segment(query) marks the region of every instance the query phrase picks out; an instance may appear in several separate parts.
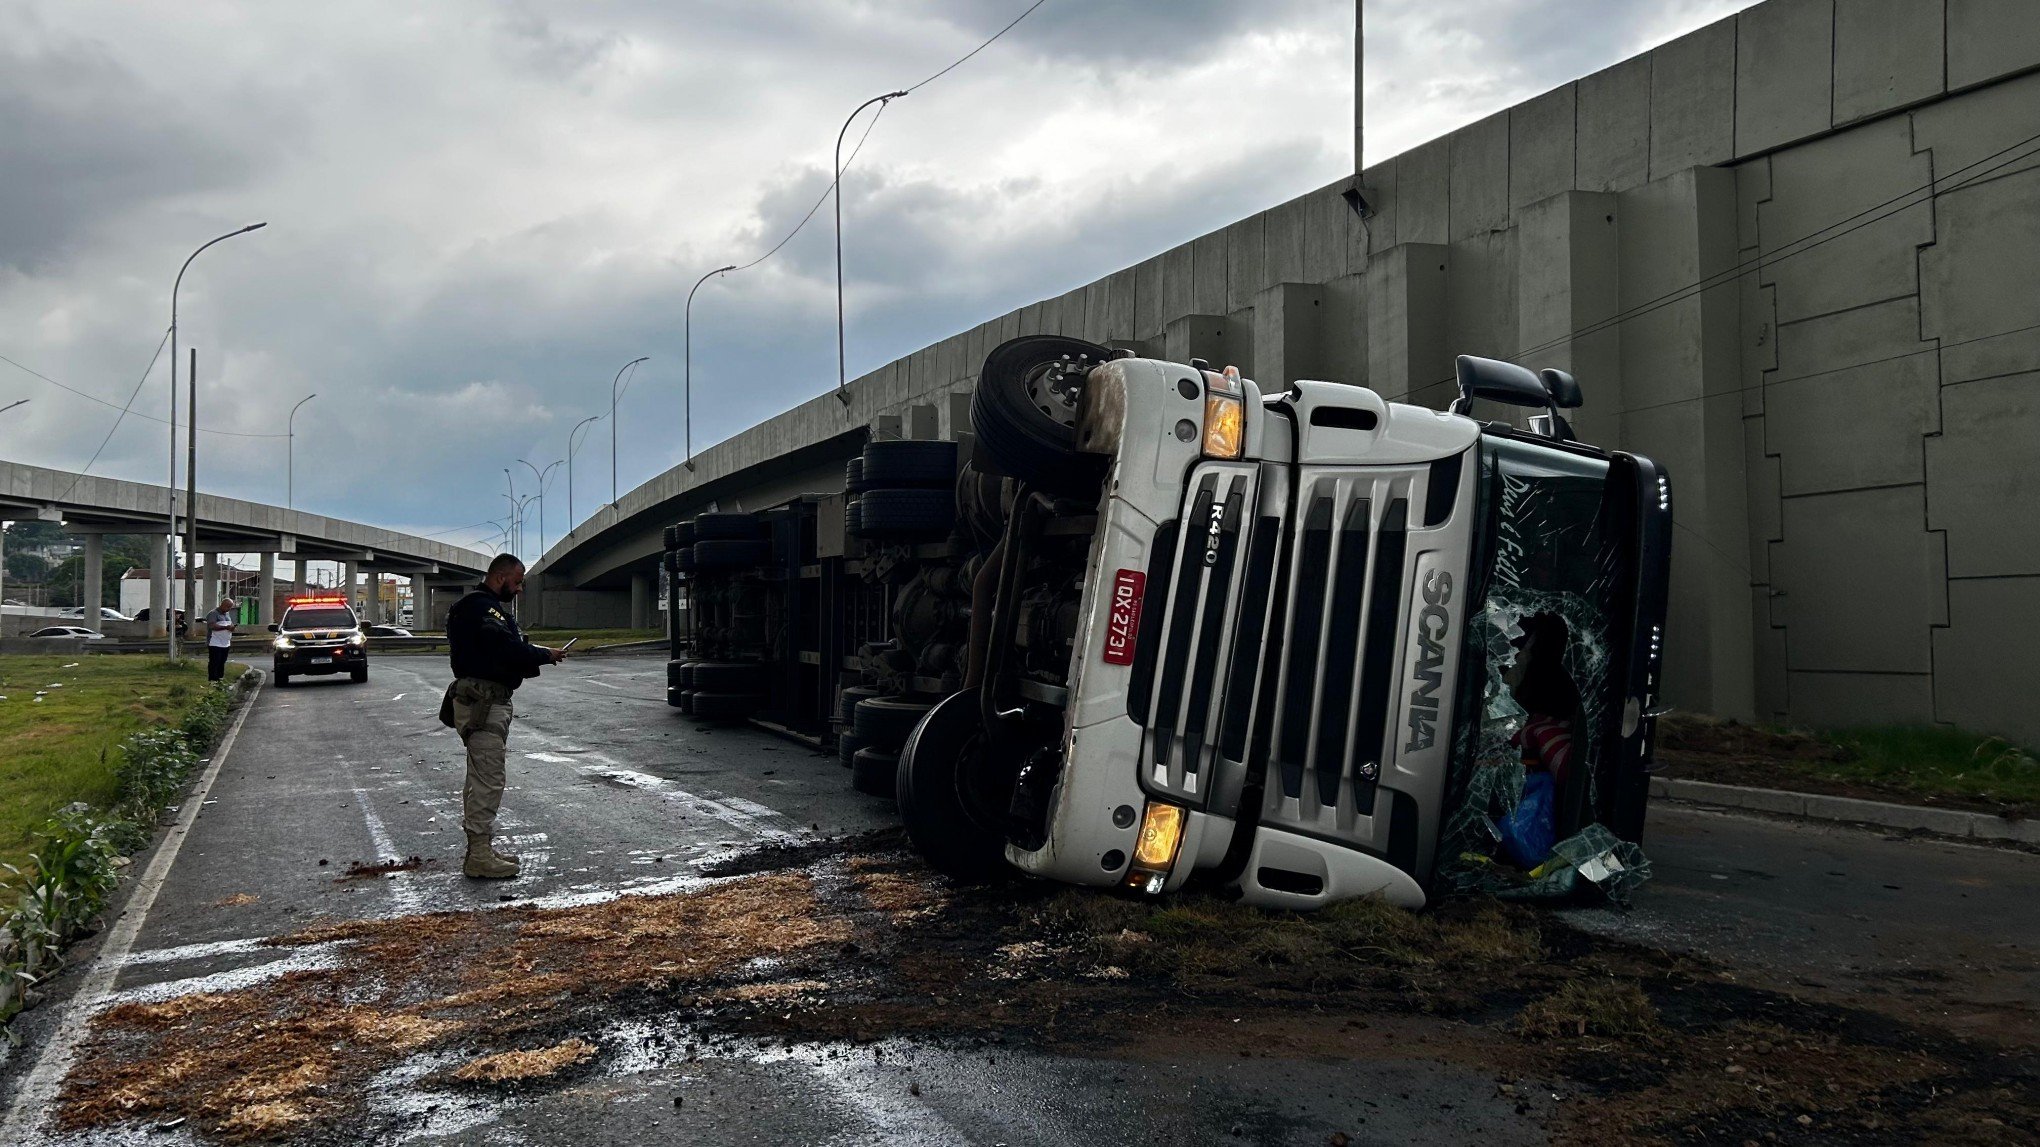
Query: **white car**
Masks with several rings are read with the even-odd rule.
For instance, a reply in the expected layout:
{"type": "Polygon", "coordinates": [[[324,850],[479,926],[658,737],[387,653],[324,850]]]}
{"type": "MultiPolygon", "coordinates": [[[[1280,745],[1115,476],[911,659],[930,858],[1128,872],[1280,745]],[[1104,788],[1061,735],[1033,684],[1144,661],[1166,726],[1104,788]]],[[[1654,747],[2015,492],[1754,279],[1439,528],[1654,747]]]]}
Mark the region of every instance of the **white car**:
{"type": "Polygon", "coordinates": [[[101,632],[78,626],[51,626],[38,630],[28,636],[33,639],[64,640],[108,640],[101,632]]]}
{"type": "MultiPolygon", "coordinates": [[[[111,607],[100,606],[98,619],[102,621],[130,621],[135,619],[111,607]]],[[[87,609],[83,605],[61,610],[56,616],[67,618],[85,619],[87,615],[87,609]]]]}

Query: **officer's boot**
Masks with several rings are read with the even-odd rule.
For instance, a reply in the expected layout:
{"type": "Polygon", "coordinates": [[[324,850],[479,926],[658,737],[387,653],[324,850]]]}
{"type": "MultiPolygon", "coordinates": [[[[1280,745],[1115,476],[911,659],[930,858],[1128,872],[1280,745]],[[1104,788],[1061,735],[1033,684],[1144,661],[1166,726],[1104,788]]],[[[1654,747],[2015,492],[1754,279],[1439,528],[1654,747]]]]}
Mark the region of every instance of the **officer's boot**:
{"type": "Polygon", "coordinates": [[[463,868],[464,875],[471,878],[486,879],[505,879],[515,877],[519,874],[520,868],[516,858],[498,854],[492,849],[490,836],[485,834],[467,833],[467,851],[463,868]]]}

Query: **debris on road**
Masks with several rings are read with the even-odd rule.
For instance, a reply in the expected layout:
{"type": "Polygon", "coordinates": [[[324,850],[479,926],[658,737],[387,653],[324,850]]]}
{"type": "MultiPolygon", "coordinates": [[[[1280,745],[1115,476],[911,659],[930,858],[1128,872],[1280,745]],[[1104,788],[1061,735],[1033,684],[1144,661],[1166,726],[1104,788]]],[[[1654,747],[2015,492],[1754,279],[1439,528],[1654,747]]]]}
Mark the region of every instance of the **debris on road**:
{"type": "MultiPolygon", "coordinates": [[[[378,861],[365,864],[358,861],[350,862],[344,876],[336,878],[336,882],[360,879],[372,879],[398,872],[416,870],[436,861],[415,854],[407,858],[378,861]]],[[[322,860],[321,865],[327,863],[322,860]]]]}
{"type": "Polygon", "coordinates": [[[598,1054],[597,1046],[577,1038],[573,1038],[551,1046],[535,1050],[503,1052],[474,1059],[452,1072],[451,1077],[464,1082],[483,1083],[521,1082],[550,1077],[569,1067],[585,1063],[598,1054]]]}

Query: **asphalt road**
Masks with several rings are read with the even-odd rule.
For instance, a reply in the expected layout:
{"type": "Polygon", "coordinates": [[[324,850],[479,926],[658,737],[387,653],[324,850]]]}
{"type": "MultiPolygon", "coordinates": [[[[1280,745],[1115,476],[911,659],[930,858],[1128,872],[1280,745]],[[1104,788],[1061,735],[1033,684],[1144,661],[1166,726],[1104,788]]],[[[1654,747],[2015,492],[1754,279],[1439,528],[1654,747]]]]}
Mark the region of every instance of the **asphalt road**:
{"type": "MultiPolygon", "coordinates": [[[[321,950],[259,948],[255,942],[323,918],[376,918],[531,901],[558,905],[632,890],[685,889],[700,879],[697,866],[750,846],[863,831],[892,822],[890,803],[854,794],[834,758],[755,731],[708,728],[676,716],[663,702],[663,661],[652,656],[573,660],[519,691],[501,831],[526,868],[514,882],[472,882],[459,875],[460,746],[433,716],[448,675],[442,658],[382,656],[361,687],[335,676],[262,690],[105,999],[87,1005],[229,989],[320,962],[321,950]],[[342,879],[349,865],[419,855],[424,865],[380,879],[342,879]]],[[[922,1043],[850,1048],[810,1045],[725,1048],[694,1061],[657,1053],[647,1048],[591,1081],[523,1096],[424,1095],[398,1086],[376,1101],[412,1118],[406,1141],[517,1143],[676,1141],[723,1143],[1325,1142],[1335,1128],[1361,1142],[1402,1142],[1440,1132],[1437,1111],[1451,1110],[1449,1138],[1496,1143],[1541,1141],[1541,1127],[1496,1094],[1492,1076],[1389,1050],[1367,1062],[1193,1057],[1168,1062],[1078,1059],[922,1043]]],[[[1633,913],[1572,912],[1574,923],[1842,995],[1885,992],[1903,1008],[1974,1028],[2032,1027],[2031,1002],[2040,996],[2039,856],[1657,807],[1647,843],[1656,871],[1633,913]]],[[[0,1064],[0,1103],[9,1103],[65,1010],[61,1001],[25,1016],[28,1042],[0,1064]]],[[[181,1130],[133,1133],[137,1143],[195,1142],[181,1130]]],[[[612,1047],[649,1033],[624,1029],[588,1034],[612,1047]]]]}

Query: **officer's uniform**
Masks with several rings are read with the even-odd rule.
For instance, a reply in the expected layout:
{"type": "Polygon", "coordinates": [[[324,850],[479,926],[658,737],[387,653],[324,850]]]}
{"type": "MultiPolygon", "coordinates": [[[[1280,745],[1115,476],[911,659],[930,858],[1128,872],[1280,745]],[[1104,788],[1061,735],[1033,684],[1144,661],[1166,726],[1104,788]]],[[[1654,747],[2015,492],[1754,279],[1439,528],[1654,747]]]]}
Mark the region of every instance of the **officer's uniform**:
{"type": "Polygon", "coordinates": [[[507,735],[513,715],[512,694],[523,680],[538,676],[541,666],[551,663],[551,652],[527,641],[505,601],[485,587],[477,587],[450,610],[446,629],[455,680],[447,694],[450,722],[460,735],[466,748],[467,764],[463,796],[463,826],[468,842],[467,875],[515,876],[516,857],[493,853],[490,842],[506,779],[505,763],[507,735]]]}

